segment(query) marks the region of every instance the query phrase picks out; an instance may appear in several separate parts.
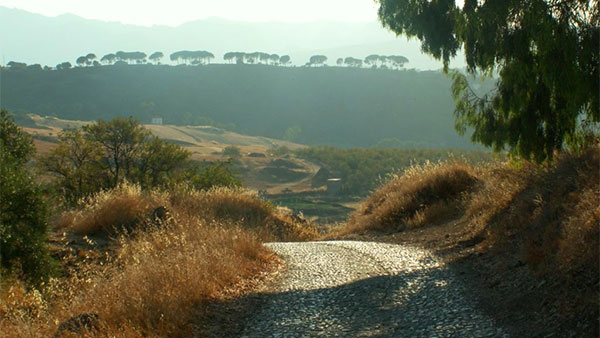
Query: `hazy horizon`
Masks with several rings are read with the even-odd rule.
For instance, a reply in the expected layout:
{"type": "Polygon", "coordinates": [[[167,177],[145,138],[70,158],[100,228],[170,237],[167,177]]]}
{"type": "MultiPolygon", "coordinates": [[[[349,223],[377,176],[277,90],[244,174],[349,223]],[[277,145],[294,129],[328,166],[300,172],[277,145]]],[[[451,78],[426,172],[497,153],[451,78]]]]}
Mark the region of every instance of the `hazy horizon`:
{"type": "Polygon", "coordinates": [[[91,20],[147,27],[159,26],[176,27],[195,21],[215,18],[232,21],[256,23],[303,23],[326,22],[341,22],[352,23],[377,22],[377,8],[374,0],[330,0],[325,3],[315,0],[306,0],[301,3],[282,3],[276,0],[259,0],[251,2],[240,0],[227,0],[216,2],[173,0],[169,2],[149,3],[138,0],[130,0],[125,3],[117,0],[106,0],[100,3],[82,2],[67,0],[58,0],[50,2],[39,0],[0,0],[0,7],[18,9],[52,18],[67,15],[72,15],[91,20]]]}
{"type": "MultiPolygon", "coordinates": [[[[175,27],[156,25],[150,27],[84,18],[74,14],[51,16],[3,6],[0,1],[0,30],[13,33],[0,35],[0,55],[2,63],[13,61],[53,66],[66,61],[73,63],[78,56],[92,52],[99,56],[121,50],[129,51],[136,50],[149,54],[155,51],[161,51],[167,55],[178,50],[208,50],[216,55],[214,62],[222,62],[222,55],[227,52],[236,51],[252,52],[256,51],[291,55],[293,65],[304,65],[312,55],[319,54],[329,56],[329,64],[334,66],[336,58],[349,56],[362,59],[370,54],[389,55],[403,55],[411,61],[405,67],[423,70],[441,69],[442,63],[421,52],[418,40],[409,41],[404,37],[399,38],[376,21],[364,22],[320,21],[306,23],[296,22],[253,22],[214,17],[183,22],[175,27]]],[[[451,66],[458,68],[463,66],[462,58],[451,66]]]]}

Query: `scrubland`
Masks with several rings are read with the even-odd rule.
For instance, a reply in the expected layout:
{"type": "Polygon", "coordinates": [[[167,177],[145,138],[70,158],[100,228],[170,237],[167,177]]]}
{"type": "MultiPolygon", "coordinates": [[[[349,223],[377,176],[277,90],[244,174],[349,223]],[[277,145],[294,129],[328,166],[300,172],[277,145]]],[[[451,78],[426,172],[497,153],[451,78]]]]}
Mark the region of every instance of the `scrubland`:
{"type": "Polygon", "coordinates": [[[201,191],[180,187],[169,192],[157,190],[143,192],[137,185],[123,184],[116,188],[98,193],[80,202],[78,207],[64,212],[55,219],[51,247],[54,256],[60,259],[63,275],[52,279],[38,290],[19,283],[17,276],[3,276],[0,309],[0,335],[15,337],[47,337],[59,332],[61,336],[88,334],[95,336],[139,337],[156,336],[184,337],[202,334],[210,303],[226,300],[252,290],[277,266],[278,260],[261,242],[268,240],[300,240],[314,238],[317,232],[306,224],[295,223],[287,212],[262,201],[255,195],[243,189],[217,188],[201,191]],[[58,330],[60,323],[80,314],[96,314],[98,319],[92,331],[58,330]],[[156,213],[157,207],[164,207],[165,213],[156,213]]]}
{"type": "Polygon", "coordinates": [[[443,254],[462,252],[462,262],[478,262],[473,277],[486,279],[483,285],[502,296],[494,298],[490,308],[505,312],[507,318],[519,317],[518,312],[547,312],[553,325],[564,325],[562,333],[577,332],[598,335],[599,284],[600,178],[600,147],[597,145],[580,154],[564,152],[557,156],[551,164],[538,165],[525,161],[494,162],[476,165],[453,160],[410,167],[400,174],[391,176],[387,182],[372,193],[346,223],[332,229],[325,238],[386,238],[393,241],[425,245],[443,254]]]}

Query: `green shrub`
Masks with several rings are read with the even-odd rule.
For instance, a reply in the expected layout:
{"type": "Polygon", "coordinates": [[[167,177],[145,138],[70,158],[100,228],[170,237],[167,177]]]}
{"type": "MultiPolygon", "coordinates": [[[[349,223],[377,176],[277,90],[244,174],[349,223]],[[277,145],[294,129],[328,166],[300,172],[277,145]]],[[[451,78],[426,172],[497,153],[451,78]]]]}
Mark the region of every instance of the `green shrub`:
{"type": "Polygon", "coordinates": [[[233,146],[228,146],[223,149],[222,153],[224,156],[228,156],[232,158],[237,158],[241,157],[241,151],[239,147],[233,146]]]}
{"type": "Polygon", "coordinates": [[[192,176],[189,180],[192,186],[197,189],[208,189],[217,186],[222,186],[232,188],[241,186],[241,181],[236,176],[231,166],[231,162],[217,162],[213,163],[207,163],[197,166],[192,176]]]}
{"type": "Polygon", "coordinates": [[[22,273],[24,278],[34,284],[38,284],[48,278],[53,271],[53,265],[46,243],[48,210],[41,191],[30,176],[25,164],[30,158],[33,153],[33,145],[30,137],[23,133],[21,129],[15,125],[11,117],[3,110],[0,119],[0,182],[0,259],[2,268],[17,273],[22,273]]]}

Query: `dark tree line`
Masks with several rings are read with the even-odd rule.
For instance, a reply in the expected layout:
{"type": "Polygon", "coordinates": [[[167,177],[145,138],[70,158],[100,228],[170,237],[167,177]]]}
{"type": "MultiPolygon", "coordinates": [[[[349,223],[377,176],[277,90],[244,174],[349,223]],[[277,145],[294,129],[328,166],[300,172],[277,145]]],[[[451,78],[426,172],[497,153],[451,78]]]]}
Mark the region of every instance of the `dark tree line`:
{"type": "MultiPolygon", "coordinates": [[[[98,61],[96,55],[92,53],[78,57],[75,62],[79,67],[88,66],[131,64],[145,64],[150,61],[158,66],[165,55],[158,50],[149,56],[143,52],[136,51],[132,52],[118,51],[119,52],[106,54],[98,61]]],[[[289,55],[270,54],[263,52],[228,52],[223,55],[224,62],[239,64],[259,64],[281,66],[287,66],[291,64],[291,59],[289,55]]],[[[409,60],[403,56],[387,56],[372,54],[363,60],[351,57],[337,59],[336,64],[342,66],[361,68],[365,64],[373,68],[392,69],[401,69],[409,60]]],[[[208,64],[216,57],[210,52],[201,50],[197,51],[182,50],[169,54],[169,59],[177,64],[194,65],[203,65],[208,64]]],[[[11,61],[6,65],[12,69],[29,69],[50,70],[47,66],[42,68],[39,64],[31,65],[15,61],[11,61]]],[[[309,67],[318,66],[325,66],[328,59],[326,55],[313,55],[305,65],[309,67]]],[[[56,70],[68,69],[73,66],[69,61],[56,65],[56,70]]]]}
{"type": "Polygon", "coordinates": [[[277,54],[271,54],[263,52],[254,52],[250,53],[240,52],[229,52],[224,54],[223,59],[229,63],[244,64],[256,64],[279,65],[288,65],[291,59],[288,55],[280,56],[277,54]]]}

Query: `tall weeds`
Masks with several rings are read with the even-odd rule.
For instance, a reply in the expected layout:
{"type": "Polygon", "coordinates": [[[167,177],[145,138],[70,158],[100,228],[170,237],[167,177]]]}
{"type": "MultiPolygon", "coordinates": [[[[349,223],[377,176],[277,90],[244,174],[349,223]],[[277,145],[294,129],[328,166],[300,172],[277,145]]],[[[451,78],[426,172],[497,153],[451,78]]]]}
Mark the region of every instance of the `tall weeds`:
{"type": "Polygon", "coordinates": [[[157,191],[145,192],[134,186],[125,184],[114,189],[100,193],[81,203],[80,208],[67,213],[58,220],[61,232],[71,233],[84,239],[92,250],[83,250],[67,245],[60,250],[69,251],[76,267],[72,267],[71,260],[63,260],[68,271],[65,277],[54,280],[41,291],[28,290],[16,281],[3,281],[0,296],[0,337],[6,333],[16,337],[45,337],[54,335],[60,323],[78,314],[87,313],[97,314],[102,324],[95,336],[142,337],[152,336],[187,337],[201,334],[205,324],[202,319],[210,315],[207,304],[214,301],[221,301],[247,292],[259,283],[277,260],[261,242],[266,239],[284,239],[313,238],[316,232],[308,226],[297,224],[255,195],[241,189],[215,189],[207,191],[184,189],[171,193],[157,191]],[[164,206],[170,214],[167,218],[158,222],[149,218],[157,206],[164,206]],[[99,241],[110,243],[101,247],[99,241]]]}

